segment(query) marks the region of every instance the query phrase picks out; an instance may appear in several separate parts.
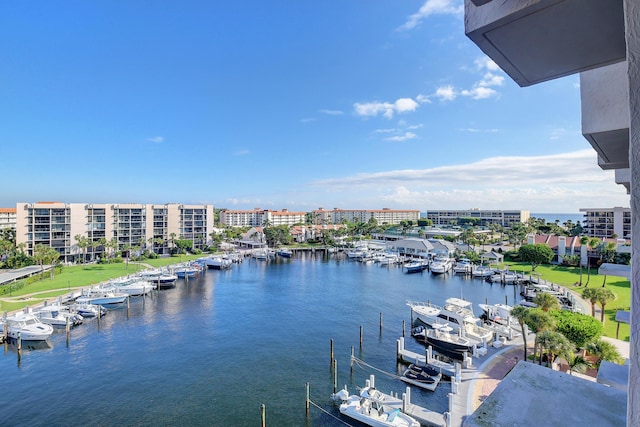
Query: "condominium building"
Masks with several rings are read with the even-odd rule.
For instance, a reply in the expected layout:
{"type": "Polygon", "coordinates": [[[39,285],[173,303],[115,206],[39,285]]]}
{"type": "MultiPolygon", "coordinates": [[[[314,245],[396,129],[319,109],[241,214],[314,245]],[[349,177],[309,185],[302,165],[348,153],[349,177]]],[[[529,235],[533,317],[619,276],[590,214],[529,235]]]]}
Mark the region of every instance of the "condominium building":
{"type": "Polygon", "coordinates": [[[5,229],[16,229],[16,208],[0,208],[0,230],[5,229]]]}
{"type": "Polygon", "coordinates": [[[46,202],[18,203],[16,209],[16,244],[25,243],[27,253],[32,256],[36,244],[43,244],[55,248],[61,255],[60,259],[65,262],[72,262],[82,258],[83,249],[79,248],[77,236],[87,238],[92,245],[86,250],[87,258],[92,259],[103,256],[109,249],[103,244],[113,240],[117,241],[117,250],[127,250],[135,247],[151,250],[159,254],[169,253],[173,240],[178,239],[192,240],[194,248],[202,249],[210,243],[209,233],[213,231],[214,214],[212,205],[155,204],[97,204],[46,202]]]}
{"type": "Polygon", "coordinates": [[[530,212],[522,210],[482,210],[475,208],[465,210],[436,210],[426,211],[427,219],[431,220],[434,226],[451,225],[457,224],[459,220],[466,218],[479,219],[481,226],[488,226],[491,224],[497,224],[508,228],[517,223],[525,223],[530,217],[530,212]]]}
{"type": "Polygon", "coordinates": [[[369,222],[372,218],[376,220],[378,224],[398,225],[402,221],[412,221],[416,222],[420,217],[420,210],[395,210],[387,208],[376,210],[351,210],[334,208],[333,210],[327,210],[320,208],[311,212],[312,220],[313,224],[321,225],[326,224],[338,224],[344,221],[353,222],[369,222]]]}
{"type": "Polygon", "coordinates": [[[631,239],[631,208],[615,207],[613,208],[581,208],[579,212],[584,212],[584,220],[582,223],[584,234],[590,237],[602,238],[611,238],[614,234],[621,238],[627,239],[631,239]]]}
{"type": "Polygon", "coordinates": [[[267,225],[273,226],[302,224],[306,223],[307,212],[291,212],[286,209],[279,211],[264,210],[257,208],[251,210],[225,210],[220,212],[220,224],[233,227],[240,227],[244,226],[257,227],[267,225]]]}

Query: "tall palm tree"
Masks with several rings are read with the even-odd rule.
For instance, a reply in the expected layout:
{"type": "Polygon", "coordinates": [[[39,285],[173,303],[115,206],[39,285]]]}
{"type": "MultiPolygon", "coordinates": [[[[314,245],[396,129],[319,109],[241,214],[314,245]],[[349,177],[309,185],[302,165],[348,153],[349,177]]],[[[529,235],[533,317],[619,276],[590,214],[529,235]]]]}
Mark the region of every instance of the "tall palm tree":
{"type": "Polygon", "coordinates": [[[571,376],[574,371],[578,373],[584,373],[587,369],[591,367],[592,365],[586,358],[572,351],[567,351],[563,356],[567,361],[569,368],[569,373],[571,376]]]}
{"type": "Polygon", "coordinates": [[[605,322],[605,307],[608,302],[616,299],[618,296],[609,289],[605,288],[599,288],[597,294],[597,301],[601,308],[601,312],[600,315],[603,326],[605,322]]]}
{"type": "Polygon", "coordinates": [[[517,320],[520,326],[524,344],[524,356],[523,360],[526,361],[527,359],[527,343],[526,336],[527,336],[525,328],[529,312],[529,309],[523,306],[519,305],[511,309],[510,315],[517,320]]]}
{"type": "Polygon", "coordinates": [[[85,268],[86,255],[87,249],[89,245],[89,241],[87,237],[78,234],[74,237],[75,241],[76,239],[77,245],[82,251],[83,256],[82,260],[83,264],[83,268],[85,268]]]}
{"type": "Polygon", "coordinates": [[[573,349],[573,347],[565,336],[558,332],[549,330],[545,330],[536,335],[536,339],[540,346],[540,355],[539,364],[541,364],[542,356],[544,350],[547,350],[548,365],[553,363],[555,359],[555,356],[566,352],[567,348],[573,349]]]}
{"type": "Polygon", "coordinates": [[[593,317],[595,317],[595,306],[597,302],[597,293],[598,289],[596,288],[585,288],[582,293],[582,297],[585,299],[590,301],[591,305],[592,318],[593,317]]]}
{"type": "MultiPolygon", "coordinates": [[[[529,327],[536,332],[536,337],[534,347],[536,350],[534,350],[534,354],[537,352],[537,349],[540,344],[538,338],[542,332],[547,331],[553,330],[555,326],[555,321],[553,317],[547,312],[540,310],[535,309],[530,311],[528,316],[526,320],[529,327]]],[[[540,357],[542,356],[542,352],[540,352],[540,357]]]]}
{"type": "Polygon", "coordinates": [[[561,308],[559,301],[556,297],[546,292],[538,292],[534,298],[533,302],[540,308],[547,313],[550,310],[557,310],[561,308]]]}
{"type": "Polygon", "coordinates": [[[603,360],[615,363],[620,364],[624,363],[624,359],[614,344],[611,343],[600,338],[599,340],[592,343],[587,344],[586,351],[597,358],[595,363],[595,367],[599,369],[600,365],[603,360]]]}

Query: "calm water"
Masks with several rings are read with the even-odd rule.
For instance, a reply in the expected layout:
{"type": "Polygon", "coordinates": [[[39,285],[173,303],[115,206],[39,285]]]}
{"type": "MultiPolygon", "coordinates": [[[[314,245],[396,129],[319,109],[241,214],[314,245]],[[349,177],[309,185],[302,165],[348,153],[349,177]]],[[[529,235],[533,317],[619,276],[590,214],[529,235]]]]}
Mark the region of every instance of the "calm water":
{"type": "MultiPolygon", "coordinates": [[[[133,299],[129,307],[111,311],[99,324],[94,318],[73,329],[67,346],[65,332],[56,332],[50,340],[50,348],[24,351],[19,364],[14,345],[5,345],[0,362],[2,389],[0,396],[0,425],[92,425],[237,426],[260,425],[260,405],[265,404],[267,426],[342,425],[312,406],[309,420],[304,416],[305,382],[310,382],[312,400],[335,415],[339,414],[330,401],[333,383],[330,367],[330,339],[334,339],[339,388],[347,384],[352,393],[372,374],[376,374],[376,386],[383,391],[403,392],[406,386],[398,379],[357,367],[349,375],[349,356],[354,345],[356,356],[379,369],[393,373],[400,369],[395,360],[395,347],[405,319],[408,328],[411,315],[406,300],[441,302],[452,295],[476,302],[505,302],[505,293],[513,304],[514,288],[453,276],[433,276],[429,273],[405,274],[401,268],[355,263],[342,258],[305,254],[289,260],[273,262],[249,260],[226,271],[209,270],[196,279],[179,280],[175,289],[162,290],[151,297],[133,299]],[[360,325],[364,329],[363,348],[359,348],[360,325]],[[379,327],[380,313],[384,314],[382,333],[379,327]]],[[[413,402],[444,413],[450,385],[443,382],[434,393],[417,389],[412,391],[413,402]]],[[[416,351],[424,351],[409,337],[406,346],[416,351]]]]}

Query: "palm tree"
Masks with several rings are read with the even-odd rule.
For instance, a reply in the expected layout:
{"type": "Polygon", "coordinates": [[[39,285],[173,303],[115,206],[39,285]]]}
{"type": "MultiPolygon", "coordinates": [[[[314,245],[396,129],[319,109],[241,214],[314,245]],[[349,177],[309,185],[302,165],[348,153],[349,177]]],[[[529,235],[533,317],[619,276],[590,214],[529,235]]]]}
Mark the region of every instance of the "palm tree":
{"type": "Polygon", "coordinates": [[[77,246],[82,250],[83,258],[82,257],[83,264],[83,268],[85,268],[86,255],[87,249],[89,245],[89,241],[87,237],[78,234],[73,238],[77,241],[77,246]]]}
{"type": "Polygon", "coordinates": [[[587,265],[588,277],[585,286],[588,286],[590,279],[590,259],[589,252],[596,248],[600,244],[600,240],[594,237],[590,238],[587,236],[582,236],[580,239],[580,243],[587,246],[587,265]]]}
{"type": "Polygon", "coordinates": [[[533,301],[535,304],[545,312],[547,312],[550,310],[557,310],[561,308],[559,301],[556,297],[546,292],[538,292],[535,297],[533,301]]]}
{"type": "Polygon", "coordinates": [[[592,317],[595,317],[595,305],[597,302],[597,293],[598,289],[596,288],[585,288],[582,293],[582,297],[585,299],[590,301],[591,305],[592,317]]]}
{"type": "Polygon", "coordinates": [[[624,359],[618,350],[615,345],[607,341],[601,339],[595,342],[587,344],[586,351],[597,358],[595,363],[595,367],[599,369],[600,365],[603,360],[615,363],[620,364],[624,363],[624,359]]]}
{"type": "MultiPolygon", "coordinates": [[[[536,338],[534,346],[535,350],[540,344],[538,338],[542,332],[547,331],[553,330],[555,326],[555,321],[553,317],[547,312],[540,310],[531,310],[528,315],[526,320],[529,327],[536,332],[536,338]]],[[[542,357],[542,348],[540,352],[540,357],[542,357]]],[[[534,351],[534,355],[535,353],[538,351],[534,351]]]]}
{"type": "Polygon", "coordinates": [[[170,233],[169,238],[170,236],[170,241],[172,249],[171,253],[172,251],[172,254],[175,248],[175,241],[177,236],[176,233],[170,233]]]}
{"type": "Polygon", "coordinates": [[[544,349],[548,350],[547,355],[547,366],[553,363],[556,355],[566,353],[569,347],[573,351],[573,347],[565,336],[558,332],[549,330],[547,330],[537,334],[536,339],[540,346],[540,359],[539,364],[541,364],[542,356],[544,349]]]}
{"type": "Polygon", "coordinates": [[[604,326],[605,320],[605,307],[608,302],[616,299],[618,296],[609,289],[605,288],[599,288],[597,294],[597,300],[601,308],[601,321],[604,326]]]}
{"type": "Polygon", "coordinates": [[[523,306],[519,305],[511,309],[510,315],[517,320],[520,326],[524,344],[524,356],[523,360],[527,361],[527,344],[525,327],[529,312],[529,309],[523,306]]]}
{"type": "Polygon", "coordinates": [[[562,355],[567,360],[570,376],[574,372],[583,373],[593,365],[586,358],[581,355],[576,354],[572,351],[568,351],[568,352],[562,355]]]}

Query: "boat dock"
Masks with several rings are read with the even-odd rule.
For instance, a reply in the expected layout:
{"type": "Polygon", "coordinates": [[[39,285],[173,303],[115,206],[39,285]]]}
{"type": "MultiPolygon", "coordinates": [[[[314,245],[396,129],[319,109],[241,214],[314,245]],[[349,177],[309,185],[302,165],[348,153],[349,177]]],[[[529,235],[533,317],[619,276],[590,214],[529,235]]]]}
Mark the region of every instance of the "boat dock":
{"type": "MultiPolygon", "coordinates": [[[[385,394],[376,389],[376,394],[379,394],[384,404],[397,409],[412,417],[422,425],[424,426],[441,427],[446,427],[446,420],[448,414],[439,413],[411,403],[411,387],[407,386],[405,391],[402,395],[401,399],[396,396],[385,394]]],[[[373,374],[366,383],[366,387],[375,388],[375,378],[373,374]]]]}
{"type": "MultiPolygon", "coordinates": [[[[427,348],[424,355],[412,351],[405,348],[404,343],[404,337],[400,337],[397,341],[397,359],[402,362],[416,363],[416,364],[424,366],[430,366],[438,370],[443,376],[453,377],[460,376],[461,366],[459,363],[455,363],[455,364],[444,362],[433,357],[431,347],[427,348]]],[[[468,366],[469,362],[464,366],[468,366]]]]}

